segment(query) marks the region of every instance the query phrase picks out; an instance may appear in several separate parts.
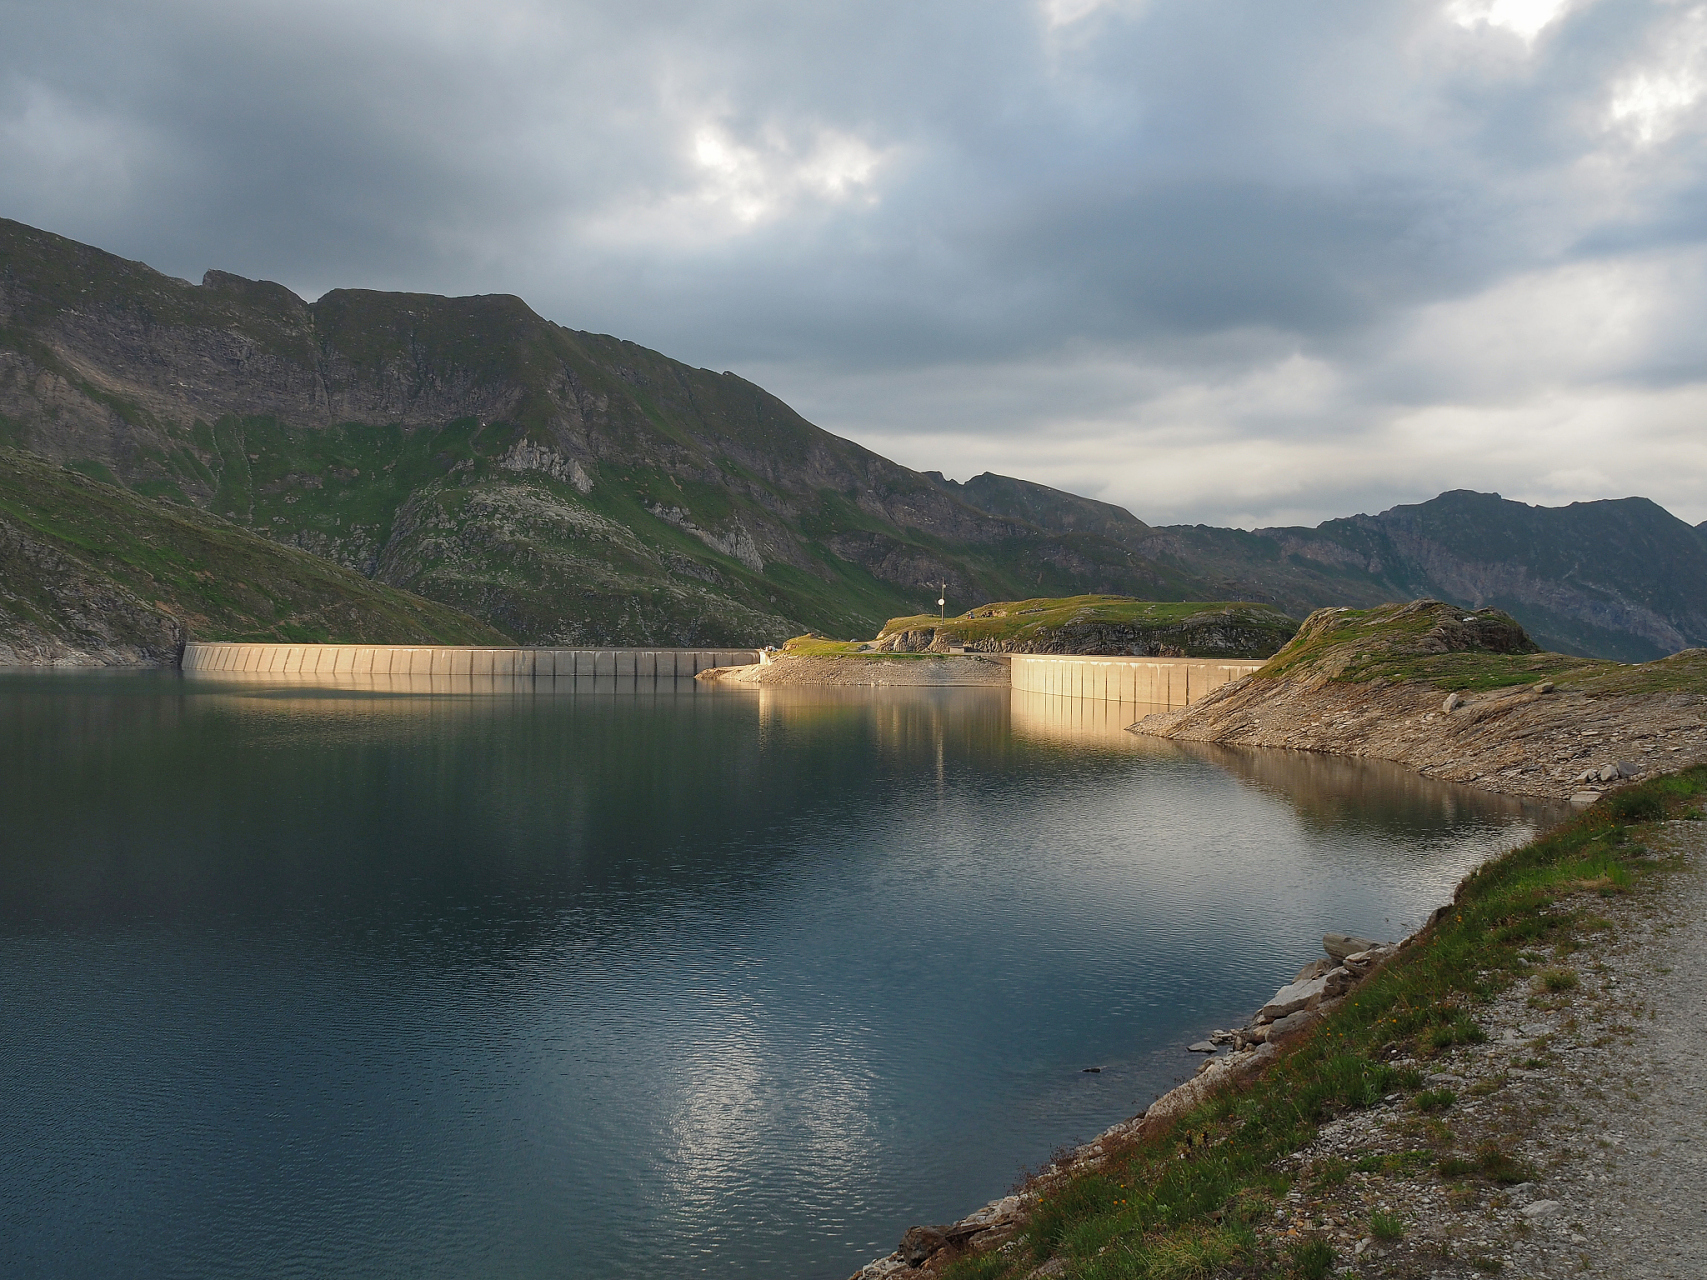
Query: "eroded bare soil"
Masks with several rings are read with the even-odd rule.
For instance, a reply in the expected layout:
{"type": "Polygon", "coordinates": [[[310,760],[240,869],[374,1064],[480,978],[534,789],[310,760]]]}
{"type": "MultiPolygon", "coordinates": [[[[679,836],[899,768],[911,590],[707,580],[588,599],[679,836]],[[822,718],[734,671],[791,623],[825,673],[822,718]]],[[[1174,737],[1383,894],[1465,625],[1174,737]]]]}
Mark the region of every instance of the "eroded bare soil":
{"type": "Polygon", "coordinates": [[[1469,695],[1448,712],[1446,694],[1427,685],[1270,680],[1247,677],[1186,708],[1150,715],[1133,727],[1139,733],[1182,740],[1296,749],[1399,762],[1427,776],[1506,793],[1561,798],[1601,791],[1604,782],[1579,780],[1585,772],[1627,766],[1621,776],[1648,776],[1707,760],[1707,697],[1689,691],[1640,695],[1599,695],[1569,690],[1540,693],[1530,686],[1469,695]]]}

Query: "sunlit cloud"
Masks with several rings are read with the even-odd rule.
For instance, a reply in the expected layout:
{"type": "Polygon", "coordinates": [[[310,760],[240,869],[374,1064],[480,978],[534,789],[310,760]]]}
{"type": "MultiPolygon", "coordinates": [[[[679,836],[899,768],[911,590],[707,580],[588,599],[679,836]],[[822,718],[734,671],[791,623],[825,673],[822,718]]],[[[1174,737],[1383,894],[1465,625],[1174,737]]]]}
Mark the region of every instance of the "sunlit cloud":
{"type": "Polygon", "coordinates": [[[1572,4],[1574,0],[1453,0],[1447,7],[1448,16],[1461,27],[1468,28],[1483,26],[1506,30],[1528,42],[1533,42],[1540,32],[1557,20],[1572,4]]]}
{"type": "Polygon", "coordinates": [[[1047,26],[1053,29],[1072,26],[1100,11],[1113,8],[1134,8],[1134,0],[1041,0],[1041,7],[1047,26]]]}
{"type": "Polygon", "coordinates": [[[704,124],[694,132],[692,155],[703,176],[694,198],[725,211],[735,222],[749,224],[784,213],[801,198],[814,198],[831,203],[875,199],[872,178],[885,156],[857,137],[822,129],[806,148],[792,147],[777,129],[766,130],[756,145],[744,144],[716,124],[704,124]]]}
{"type": "Polygon", "coordinates": [[[1624,129],[1640,144],[1651,145],[1669,138],[1680,127],[1707,89],[1707,9],[1697,8],[1689,11],[1667,32],[1656,62],[1621,79],[1613,89],[1609,115],[1614,126],[1624,129]]]}

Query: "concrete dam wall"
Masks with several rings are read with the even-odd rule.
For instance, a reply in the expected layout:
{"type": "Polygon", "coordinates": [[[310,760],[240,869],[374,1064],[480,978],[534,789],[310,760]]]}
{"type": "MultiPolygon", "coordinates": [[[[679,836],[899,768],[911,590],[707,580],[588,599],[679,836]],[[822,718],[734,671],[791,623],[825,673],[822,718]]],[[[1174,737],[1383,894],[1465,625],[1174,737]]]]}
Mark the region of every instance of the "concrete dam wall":
{"type": "MultiPolygon", "coordinates": [[[[192,642],[186,645],[181,666],[189,674],[244,680],[282,680],[298,684],[362,684],[428,691],[454,676],[458,687],[524,689],[534,680],[652,681],[689,678],[709,668],[751,665],[762,661],[758,649],[483,648],[440,646],[192,642]]],[[[1260,660],[1179,659],[1064,655],[1013,655],[1008,659],[1011,688],[1017,692],[1121,703],[1182,707],[1264,665],[1260,660]]]]}
{"type": "Polygon", "coordinates": [[[1094,699],[1112,702],[1178,707],[1189,705],[1214,689],[1252,673],[1264,665],[1264,660],[1140,658],[1136,656],[1012,655],[1010,683],[1015,691],[1094,699]]]}
{"type": "Polygon", "coordinates": [[[604,679],[687,679],[710,667],[755,664],[759,659],[757,649],[632,649],[474,648],[470,647],[192,642],[185,646],[181,669],[193,674],[339,681],[383,677],[480,677],[604,679]]]}

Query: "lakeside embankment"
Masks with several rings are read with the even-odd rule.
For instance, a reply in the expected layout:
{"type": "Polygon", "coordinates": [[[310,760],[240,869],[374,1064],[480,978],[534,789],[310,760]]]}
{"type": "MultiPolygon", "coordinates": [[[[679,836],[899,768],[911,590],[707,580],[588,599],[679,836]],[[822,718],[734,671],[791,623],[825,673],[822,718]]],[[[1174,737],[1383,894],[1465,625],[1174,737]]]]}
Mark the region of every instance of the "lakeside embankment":
{"type": "Polygon", "coordinates": [[[909,655],[904,657],[850,656],[821,657],[767,654],[759,664],[702,671],[696,679],[733,684],[845,686],[1008,686],[1010,678],[1006,662],[998,658],[978,656],[909,655]]]}
{"type": "Polygon", "coordinates": [[[1302,750],[1398,762],[1429,777],[1511,794],[1592,801],[1609,785],[1707,761],[1707,650],[1687,650],[1652,663],[1631,665],[1539,652],[1512,620],[1489,609],[1470,614],[1433,600],[1367,611],[1323,610],[1311,616],[1295,640],[1250,677],[1212,692],[1185,709],[1153,714],[1132,727],[1139,733],[1178,740],[1302,750]]]}
{"type": "Polygon", "coordinates": [[[1699,1275],[1707,1241],[1699,1216],[1677,1212],[1700,1201],[1707,1177],[1688,1140],[1707,1136],[1707,1115],[1687,996],[1707,981],[1707,828],[1701,822],[1707,767],[1626,787],[1555,830],[1473,872],[1425,928],[1392,949],[1338,955],[1306,970],[1239,1033],[1216,1035],[1236,1046],[1144,1112],[1057,1159],[1019,1188],[957,1223],[909,1229],[896,1252],[861,1269],[854,1280],[909,1274],[953,1280],[1105,1280],[1191,1276],[1479,1277],[1517,1263],[1524,1275],[1699,1275]],[[1657,1071],[1626,1046],[1657,1043],[1664,1067],[1657,1071]]]}

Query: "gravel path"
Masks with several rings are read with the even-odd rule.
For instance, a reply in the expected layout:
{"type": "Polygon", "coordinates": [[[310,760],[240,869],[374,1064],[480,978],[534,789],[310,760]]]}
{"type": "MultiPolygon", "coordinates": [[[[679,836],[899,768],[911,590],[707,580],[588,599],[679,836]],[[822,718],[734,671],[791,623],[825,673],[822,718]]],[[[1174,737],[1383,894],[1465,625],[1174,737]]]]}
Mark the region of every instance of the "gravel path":
{"type": "Polygon", "coordinates": [[[1574,975],[1577,987],[1552,993],[1539,981],[1517,985],[1477,1013],[1490,1039],[1417,1064],[1456,1099],[1442,1110],[1426,1115],[1402,1099],[1334,1122],[1293,1162],[1302,1175],[1272,1230],[1277,1246],[1300,1235],[1325,1234],[1336,1248],[1340,1273],[1369,1277],[1580,1276],[1698,1280],[1707,1276],[1707,1088],[1699,1042],[1707,977],[1707,822],[1664,823],[1649,841],[1656,865],[1633,893],[1610,899],[1586,893],[1570,904],[1606,921],[1580,950],[1534,951],[1535,960],[1574,975]],[[1444,1178],[1436,1169],[1442,1156],[1474,1161],[1486,1150],[1512,1157],[1502,1181],[1477,1174],[1444,1178]],[[1397,1216],[1405,1233],[1398,1241],[1376,1239],[1370,1221],[1377,1211],[1397,1216]]]}

